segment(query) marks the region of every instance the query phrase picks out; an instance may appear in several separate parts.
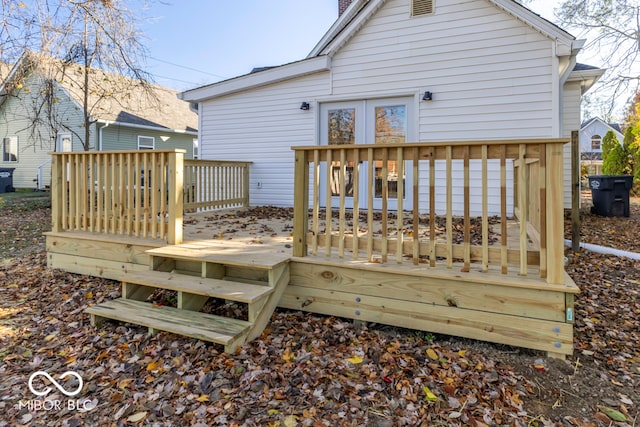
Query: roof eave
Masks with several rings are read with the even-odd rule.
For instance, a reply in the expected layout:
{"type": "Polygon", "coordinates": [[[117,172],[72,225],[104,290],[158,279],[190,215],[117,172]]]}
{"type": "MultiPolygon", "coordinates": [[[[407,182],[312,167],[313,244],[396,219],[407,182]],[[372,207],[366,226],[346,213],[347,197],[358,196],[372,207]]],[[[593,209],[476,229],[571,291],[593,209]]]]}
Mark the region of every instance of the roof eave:
{"type": "Polygon", "coordinates": [[[192,89],[178,94],[179,99],[190,102],[199,102],[204,100],[247,90],[275,83],[293,78],[330,70],[331,61],[328,56],[323,55],[269,69],[258,73],[249,74],[198,88],[192,89]]]}
{"type": "Polygon", "coordinates": [[[344,12],[334,23],[324,35],[308,55],[307,58],[314,57],[320,55],[325,48],[345,29],[356,15],[358,15],[363,6],[371,0],[354,0],[344,12]]]}
{"type": "Polygon", "coordinates": [[[575,70],[571,72],[567,80],[569,82],[575,82],[577,81],[582,82],[581,87],[582,94],[586,93],[602,76],[606,71],[605,69],[595,68],[597,69],[583,70],[575,70]]]}
{"type": "Polygon", "coordinates": [[[576,39],[573,35],[525,7],[512,0],[487,0],[497,7],[510,14],[549,38],[558,42],[557,55],[560,56],[574,54],[581,48],[584,43],[576,39]]]}

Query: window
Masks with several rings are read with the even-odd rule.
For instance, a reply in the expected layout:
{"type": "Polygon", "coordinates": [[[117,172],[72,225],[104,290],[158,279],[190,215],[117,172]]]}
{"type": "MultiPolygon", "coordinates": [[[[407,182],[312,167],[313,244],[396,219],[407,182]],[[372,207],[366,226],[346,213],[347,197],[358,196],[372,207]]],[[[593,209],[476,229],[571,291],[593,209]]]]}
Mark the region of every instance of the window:
{"type": "Polygon", "coordinates": [[[18,158],[18,139],[16,135],[11,137],[7,137],[3,138],[2,143],[2,162],[17,162],[18,158]]]}
{"type": "Polygon", "coordinates": [[[602,139],[600,135],[593,135],[591,138],[591,149],[594,150],[600,150],[601,148],[601,143],[602,139]]]}
{"type": "Polygon", "coordinates": [[[61,152],[71,152],[73,151],[72,144],[72,138],[71,134],[59,134],[57,140],[57,144],[56,151],[61,152]]]}
{"type": "Polygon", "coordinates": [[[155,139],[154,137],[142,136],[138,136],[138,149],[141,150],[154,150],[155,148],[155,139]]]}
{"type": "Polygon", "coordinates": [[[198,140],[199,139],[195,138],[193,140],[193,159],[199,159],[199,149],[198,140]]]}
{"type": "Polygon", "coordinates": [[[430,14],[434,13],[434,0],[412,0],[411,5],[411,16],[418,16],[430,14]]]}

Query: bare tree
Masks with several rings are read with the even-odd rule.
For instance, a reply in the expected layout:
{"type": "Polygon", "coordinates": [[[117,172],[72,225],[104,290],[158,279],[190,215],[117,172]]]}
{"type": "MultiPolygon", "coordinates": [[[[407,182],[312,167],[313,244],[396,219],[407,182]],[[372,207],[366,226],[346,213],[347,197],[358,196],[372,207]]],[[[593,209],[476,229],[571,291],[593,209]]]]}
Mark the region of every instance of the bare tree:
{"type": "Polygon", "coordinates": [[[598,54],[601,58],[603,66],[609,70],[599,86],[598,90],[608,102],[610,111],[614,108],[616,101],[623,97],[626,103],[638,91],[640,80],[640,69],[638,60],[640,53],[640,3],[636,0],[564,0],[555,12],[559,25],[571,30],[578,31],[578,36],[588,38],[588,43],[585,49],[598,54]]]}
{"type": "Polygon", "coordinates": [[[91,128],[100,109],[122,102],[131,103],[133,98],[148,98],[138,100],[147,103],[154,98],[150,75],[145,72],[146,50],[140,41],[141,34],[134,24],[140,20],[132,8],[138,5],[138,12],[145,9],[137,2],[114,0],[39,0],[23,1],[2,0],[2,13],[0,25],[0,62],[23,62],[24,71],[37,71],[40,78],[41,92],[39,97],[30,96],[31,104],[29,108],[33,132],[40,132],[43,127],[55,131],[62,128],[75,134],[87,151],[91,148],[91,128]],[[59,102],[58,83],[63,83],[75,98],[80,100],[83,116],[83,125],[81,130],[71,125],[68,119],[69,115],[59,102]]]}

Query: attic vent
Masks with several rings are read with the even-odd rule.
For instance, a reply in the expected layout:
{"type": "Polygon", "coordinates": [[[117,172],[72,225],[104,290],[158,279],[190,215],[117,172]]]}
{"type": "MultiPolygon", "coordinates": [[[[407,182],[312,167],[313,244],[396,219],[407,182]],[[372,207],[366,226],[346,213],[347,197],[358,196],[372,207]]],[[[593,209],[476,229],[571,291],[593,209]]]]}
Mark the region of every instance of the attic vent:
{"type": "Polygon", "coordinates": [[[411,9],[412,16],[419,16],[428,14],[432,14],[434,10],[434,0],[412,0],[412,11],[411,9]]]}

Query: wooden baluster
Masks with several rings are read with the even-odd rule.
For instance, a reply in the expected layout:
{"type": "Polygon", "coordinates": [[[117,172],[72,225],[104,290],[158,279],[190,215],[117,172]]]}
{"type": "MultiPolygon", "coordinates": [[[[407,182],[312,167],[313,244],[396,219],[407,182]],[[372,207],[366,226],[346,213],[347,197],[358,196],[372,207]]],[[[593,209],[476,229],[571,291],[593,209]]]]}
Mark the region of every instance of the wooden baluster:
{"type": "Polygon", "coordinates": [[[464,196],[463,204],[464,250],[463,259],[464,265],[462,269],[463,272],[469,272],[470,270],[471,231],[470,222],[470,182],[469,184],[470,174],[469,170],[470,168],[470,148],[467,144],[464,149],[463,154],[463,188],[464,196]]]}
{"type": "Polygon", "coordinates": [[[90,154],[88,158],[88,174],[89,172],[88,181],[89,203],[89,232],[95,232],[95,165],[94,161],[95,157],[94,155],[90,154]]]}
{"type": "MultiPolygon", "coordinates": [[[[294,178],[294,233],[293,256],[298,257],[306,257],[308,248],[307,243],[308,221],[309,197],[309,163],[308,152],[304,150],[295,150],[294,178]]],[[[329,187],[327,187],[327,192],[329,191],[329,187]]]]}
{"type": "Polygon", "coordinates": [[[446,147],[446,237],[447,259],[447,268],[452,268],[453,258],[452,260],[453,252],[452,221],[452,148],[450,145],[446,147]]]}
{"type": "Polygon", "coordinates": [[[357,260],[359,257],[359,191],[360,187],[359,178],[359,167],[360,162],[359,151],[357,148],[352,152],[354,153],[353,160],[353,174],[352,178],[353,188],[353,195],[352,224],[353,222],[352,230],[353,234],[352,239],[352,254],[353,260],[357,260]]]}
{"type": "Polygon", "coordinates": [[[327,175],[326,176],[326,194],[325,231],[325,256],[331,256],[332,248],[332,238],[331,234],[332,226],[332,192],[333,194],[332,181],[333,170],[332,161],[332,150],[330,147],[326,152],[327,175]]]}
{"type": "Polygon", "coordinates": [[[429,222],[430,232],[429,231],[430,241],[429,243],[430,247],[429,253],[430,263],[430,267],[436,267],[436,238],[435,231],[436,227],[435,216],[435,150],[433,147],[430,152],[429,167],[429,218],[430,218],[429,222]]]}
{"type": "Polygon", "coordinates": [[[82,154],[74,156],[74,182],[75,202],[74,228],[77,230],[80,230],[82,226],[81,218],[82,216],[82,202],[83,198],[82,189],[82,175],[81,171],[82,163],[82,154]]]}
{"type": "Polygon", "coordinates": [[[345,220],[346,211],[345,207],[346,179],[346,153],[345,149],[340,149],[340,157],[339,188],[340,193],[339,196],[339,230],[338,253],[339,257],[344,259],[345,233],[345,226],[346,218],[345,220]]]}
{"type": "Polygon", "coordinates": [[[482,157],[481,161],[482,187],[482,272],[488,272],[489,256],[489,231],[488,208],[488,145],[482,145],[481,155],[482,157]]]}
{"type": "Polygon", "coordinates": [[[367,209],[367,259],[369,262],[373,261],[373,211],[374,189],[375,188],[374,181],[374,157],[373,148],[368,148],[367,153],[367,209]]]}
{"type": "Polygon", "coordinates": [[[143,237],[148,238],[149,236],[149,230],[150,200],[149,194],[151,182],[150,176],[149,165],[149,156],[146,151],[143,155],[144,178],[143,195],[143,225],[142,233],[143,237]]]}
{"type": "Polygon", "coordinates": [[[104,177],[105,173],[104,162],[104,154],[98,152],[96,155],[97,181],[97,203],[96,226],[96,232],[101,233],[104,229],[103,218],[105,202],[104,198],[105,194],[105,186],[104,177]]]}
{"type": "Polygon", "coordinates": [[[110,234],[117,234],[117,228],[118,196],[119,192],[117,179],[118,175],[117,166],[118,168],[117,159],[117,154],[113,153],[111,155],[111,207],[110,230],[110,234]]]}
{"type": "Polygon", "coordinates": [[[506,145],[500,145],[500,190],[501,212],[501,274],[508,274],[508,254],[507,245],[508,241],[507,228],[507,193],[506,170],[506,145]]]}
{"type": "Polygon", "coordinates": [[[143,173],[141,160],[142,152],[135,153],[135,169],[136,173],[135,186],[135,236],[139,238],[141,231],[141,226],[142,218],[141,220],[142,195],[143,173]]]}
{"type": "Polygon", "coordinates": [[[529,219],[528,182],[528,167],[526,163],[526,144],[519,144],[519,157],[518,161],[519,165],[518,170],[518,192],[517,196],[520,216],[519,220],[520,256],[520,275],[525,276],[527,275],[527,245],[528,241],[527,232],[527,224],[529,219]]]}
{"type": "Polygon", "coordinates": [[[397,226],[397,237],[396,260],[399,265],[403,262],[403,243],[404,239],[403,230],[404,220],[403,215],[404,183],[404,147],[398,147],[397,152],[397,218],[396,222],[397,226]]]}
{"type": "Polygon", "coordinates": [[[126,235],[131,236],[133,232],[133,223],[134,219],[133,214],[134,199],[135,183],[135,171],[133,161],[133,156],[131,152],[126,154],[126,159],[127,174],[126,172],[127,180],[126,184],[127,186],[127,206],[126,213],[127,218],[126,235]]]}
{"type": "Polygon", "coordinates": [[[313,213],[312,236],[312,254],[317,256],[318,252],[319,215],[320,205],[319,201],[320,195],[320,151],[314,148],[313,153],[313,213]]]}
{"type": "Polygon", "coordinates": [[[382,148],[382,168],[381,172],[382,176],[382,210],[381,217],[382,238],[381,257],[382,263],[387,263],[388,259],[388,148],[382,148]]]}
{"type": "Polygon", "coordinates": [[[118,191],[119,195],[118,218],[119,222],[118,233],[121,234],[125,234],[125,222],[126,192],[127,191],[125,185],[126,182],[125,177],[126,166],[124,160],[125,156],[124,153],[119,153],[118,158],[119,159],[118,166],[118,191]]]}
{"type": "Polygon", "coordinates": [[[103,233],[110,234],[110,220],[112,188],[111,167],[111,154],[105,153],[103,157],[104,178],[104,204],[103,233]]]}
{"type": "Polygon", "coordinates": [[[546,163],[546,144],[539,144],[539,192],[540,204],[539,208],[540,212],[540,242],[539,253],[540,261],[540,278],[547,278],[547,199],[546,176],[547,176],[546,163]]]}
{"type": "Polygon", "coordinates": [[[69,184],[69,163],[70,159],[68,155],[64,154],[60,154],[60,165],[59,172],[61,176],[62,191],[62,202],[60,208],[60,212],[62,213],[62,217],[61,224],[62,226],[60,231],[69,230],[70,228],[70,223],[69,218],[70,208],[69,191],[70,193],[69,184]]]}
{"type": "Polygon", "coordinates": [[[420,217],[419,219],[419,150],[415,148],[412,149],[413,155],[413,180],[412,195],[413,199],[412,204],[412,211],[413,233],[412,239],[413,247],[413,265],[419,265],[420,249],[419,226],[420,217]]]}
{"type": "Polygon", "coordinates": [[[81,182],[80,180],[82,195],[81,201],[82,209],[82,231],[88,231],[89,222],[88,221],[89,212],[88,209],[88,182],[89,178],[88,173],[88,153],[81,153],[81,168],[80,172],[81,176],[81,182]]]}
{"type": "Polygon", "coordinates": [[[168,239],[168,225],[167,218],[168,208],[167,204],[168,200],[168,186],[170,181],[168,179],[168,155],[165,153],[161,153],[160,158],[160,162],[161,168],[159,177],[160,179],[160,227],[161,225],[160,239],[168,239]]]}
{"type": "Polygon", "coordinates": [[[157,238],[158,229],[157,225],[159,220],[159,215],[158,208],[159,210],[158,199],[159,192],[158,183],[158,177],[159,171],[158,162],[158,154],[154,153],[153,152],[151,160],[151,167],[152,171],[150,183],[151,199],[150,220],[151,218],[151,234],[152,238],[157,238]]]}

